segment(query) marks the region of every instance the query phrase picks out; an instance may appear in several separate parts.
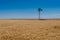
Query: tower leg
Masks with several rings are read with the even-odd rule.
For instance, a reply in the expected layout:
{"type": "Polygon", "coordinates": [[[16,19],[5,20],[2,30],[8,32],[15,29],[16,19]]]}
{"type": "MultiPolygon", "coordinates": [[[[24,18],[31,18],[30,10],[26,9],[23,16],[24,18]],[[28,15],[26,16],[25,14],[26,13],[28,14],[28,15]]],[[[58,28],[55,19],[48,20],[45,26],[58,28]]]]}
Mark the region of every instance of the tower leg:
{"type": "Polygon", "coordinates": [[[40,11],[39,13],[39,21],[40,19],[40,11]]]}

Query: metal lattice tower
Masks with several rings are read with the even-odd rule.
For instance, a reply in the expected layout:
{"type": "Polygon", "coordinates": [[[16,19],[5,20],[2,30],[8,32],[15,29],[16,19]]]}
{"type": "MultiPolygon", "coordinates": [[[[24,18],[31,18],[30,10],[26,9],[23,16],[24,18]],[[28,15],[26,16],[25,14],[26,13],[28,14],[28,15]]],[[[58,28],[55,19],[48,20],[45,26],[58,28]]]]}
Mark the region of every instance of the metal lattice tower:
{"type": "Polygon", "coordinates": [[[42,10],[41,8],[38,8],[39,15],[38,18],[40,21],[40,14],[42,10]]]}

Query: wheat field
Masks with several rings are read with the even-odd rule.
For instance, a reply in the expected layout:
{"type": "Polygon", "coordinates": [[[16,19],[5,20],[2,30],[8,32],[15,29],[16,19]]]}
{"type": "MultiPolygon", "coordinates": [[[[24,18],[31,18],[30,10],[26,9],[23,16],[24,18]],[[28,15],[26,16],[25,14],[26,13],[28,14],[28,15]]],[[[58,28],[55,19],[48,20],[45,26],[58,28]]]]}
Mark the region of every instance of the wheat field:
{"type": "Polygon", "coordinates": [[[60,20],[0,20],[0,40],[60,40],[60,20]]]}

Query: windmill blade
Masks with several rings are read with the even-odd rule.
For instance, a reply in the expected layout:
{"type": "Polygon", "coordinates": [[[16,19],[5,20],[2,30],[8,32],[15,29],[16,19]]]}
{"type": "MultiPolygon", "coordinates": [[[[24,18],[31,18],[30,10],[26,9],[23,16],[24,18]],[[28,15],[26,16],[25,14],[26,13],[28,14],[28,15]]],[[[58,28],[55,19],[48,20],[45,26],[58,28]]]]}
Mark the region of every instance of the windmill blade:
{"type": "Polygon", "coordinates": [[[39,13],[40,11],[44,11],[40,8],[38,8],[39,13]]]}

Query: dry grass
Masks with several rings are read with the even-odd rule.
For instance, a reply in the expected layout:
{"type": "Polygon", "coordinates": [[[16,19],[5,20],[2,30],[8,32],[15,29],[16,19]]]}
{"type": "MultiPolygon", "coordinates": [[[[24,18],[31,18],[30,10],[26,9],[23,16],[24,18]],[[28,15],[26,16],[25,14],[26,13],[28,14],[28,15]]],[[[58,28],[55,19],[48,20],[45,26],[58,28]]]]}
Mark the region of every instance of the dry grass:
{"type": "Polygon", "coordinates": [[[0,40],[60,40],[60,20],[0,20],[0,40]]]}

